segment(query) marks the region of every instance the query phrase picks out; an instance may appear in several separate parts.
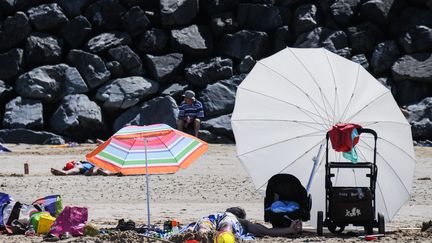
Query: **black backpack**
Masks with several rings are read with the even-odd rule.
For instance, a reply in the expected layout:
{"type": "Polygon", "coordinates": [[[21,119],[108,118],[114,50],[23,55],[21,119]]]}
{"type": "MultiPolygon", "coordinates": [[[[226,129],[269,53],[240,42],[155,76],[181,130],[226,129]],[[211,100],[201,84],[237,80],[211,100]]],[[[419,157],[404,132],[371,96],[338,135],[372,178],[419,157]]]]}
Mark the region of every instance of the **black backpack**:
{"type": "Polygon", "coordinates": [[[268,182],[266,190],[266,195],[264,201],[264,209],[271,207],[272,203],[278,200],[283,201],[292,201],[298,203],[300,208],[294,212],[284,213],[275,213],[271,211],[264,210],[264,218],[265,222],[270,222],[275,228],[280,227],[289,227],[292,221],[298,219],[304,221],[308,221],[310,218],[310,212],[312,204],[311,197],[307,193],[306,189],[302,185],[300,181],[294,176],[289,174],[277,174],[270,178],[268,182]]]}

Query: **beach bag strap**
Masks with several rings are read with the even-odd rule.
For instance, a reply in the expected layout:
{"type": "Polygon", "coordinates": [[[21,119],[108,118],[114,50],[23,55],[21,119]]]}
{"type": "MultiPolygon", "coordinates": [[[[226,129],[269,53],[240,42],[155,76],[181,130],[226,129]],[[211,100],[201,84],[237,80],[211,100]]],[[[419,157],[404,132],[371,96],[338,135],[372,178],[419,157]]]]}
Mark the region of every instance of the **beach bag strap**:
{"type": "Polygon", "coordinates": [[[21,212],[22,204],[19,202],[15,202],[15,203],[9,216],[8,220],[5,225],[6,225],[10,226],[12,223],[12,221],[19,218],[20,210],[21,212]]]}

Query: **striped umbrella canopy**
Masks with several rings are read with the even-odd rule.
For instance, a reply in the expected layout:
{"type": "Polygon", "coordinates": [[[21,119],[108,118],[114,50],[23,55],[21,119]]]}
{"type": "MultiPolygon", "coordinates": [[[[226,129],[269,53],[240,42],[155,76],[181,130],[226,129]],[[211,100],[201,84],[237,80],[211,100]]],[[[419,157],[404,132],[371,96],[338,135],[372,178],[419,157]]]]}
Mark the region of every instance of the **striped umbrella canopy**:
{"type": "Polygon", "coordinates": [[[186,168],[209,148],[207,143],[195,137],[172,128],[165,124],[156,124],[146,126],[128,126],[121,129],[110,138],[93,151],[86,155],[87,160],[95,165],[113,172],[119,172],[125,175],[140,174],[146,174],[146,181],[148,221],[150,226],[149,182],[148,174],[157,174],[174,173],[181,168],[186,168]]]}
{"type": "Polygon", "coordinates": [[[86,156],[87,160],[97,166],[113,172],[119,172],[125,175],[136,174],[146,174],[144,173],[154,174],[175,173],[180,168],[186,168],[196,159],[206,151],[208,147],[207,143],[195,137],[172,128],[165,124],[157,124],[146,126],[128,126],[121,129],[110,138],[86,156]],[[148,169],[146,166],[146,161],[148,164],[148,169]]]}

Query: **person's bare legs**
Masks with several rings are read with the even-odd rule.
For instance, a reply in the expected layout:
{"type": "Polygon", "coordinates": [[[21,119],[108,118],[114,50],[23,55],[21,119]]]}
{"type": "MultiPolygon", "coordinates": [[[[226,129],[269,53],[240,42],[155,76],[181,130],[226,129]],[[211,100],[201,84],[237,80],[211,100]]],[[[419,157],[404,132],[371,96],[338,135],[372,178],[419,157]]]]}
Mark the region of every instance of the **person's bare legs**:
{"type": "Polygon", "coordinates": [[[76,175],[80,174],[80,172],[79,168],[73,168],[67,171],[54,169],[55,168],[51,168],[51,173],[54,175],[59,176],[72,175],[76,175]]]}
{"type": "Polygon", "coordinates": [[[177,126],[178,130],[183,131],[184,129],[185,121],[181,119],[178,119],[177,122],[177,126]]]}
{"type": "Polygon", "coordinates": [[[291,227],[277,228],[268,228],[265,226],[261,224],[256,223],[252,223],[247,220],[243,219],[239,219],[240,222],[247,232],[257,236],[261,236],[282,237],[287,236],[298,233],[302,231],[302,222],[298,220],[293,221],[290,226],[291,227]]]}
{"type": "Polygon", "coordinates": [[[195,137],[198,137],[198,135],[200,127],[200,121],[201,123],[200,119],[196,118],[194,120],[194,129],[195,137]]]}

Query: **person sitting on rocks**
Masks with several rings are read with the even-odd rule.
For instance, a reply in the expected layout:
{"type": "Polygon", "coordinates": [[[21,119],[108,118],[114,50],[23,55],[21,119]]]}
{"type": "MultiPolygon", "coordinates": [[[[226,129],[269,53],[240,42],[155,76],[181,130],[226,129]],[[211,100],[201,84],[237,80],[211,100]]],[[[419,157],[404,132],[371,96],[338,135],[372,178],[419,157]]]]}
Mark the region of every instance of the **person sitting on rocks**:
{"type": "Polygon", "coordinates": [[[178,130],[182,131],[187,128],[189,124],[193,124],[194,133],[195,137],[198,137],[198,133],[200,128],[201,121],[200,119],[204,118],[204,114],[203,107],[202,103],[195,98],[195,93],[190,90],[186,90],[183,95],[184,99],[181,103],[179,107],[179,111],[177,123],[178,130]]]}
{"type": "Polygon", "coordinates": [[[57,176],[74,175],[84,175],[88,176],[95,175],[102,175],[106,176],[115,175],[119,175],[119,173],[112,173],[101,168],[98,168],[89,162],[85,161],[81,161],[77,162],[75,161],[71,161],[67,163],[66,163],[64,167],[60,170],[52,168],[51,167],[51,172],[52,174],[57,176]]]}

